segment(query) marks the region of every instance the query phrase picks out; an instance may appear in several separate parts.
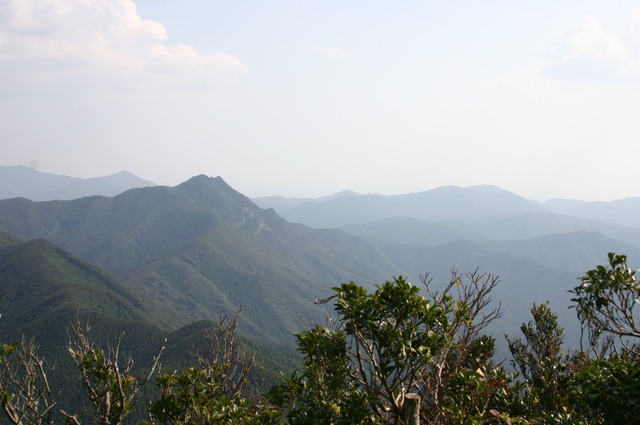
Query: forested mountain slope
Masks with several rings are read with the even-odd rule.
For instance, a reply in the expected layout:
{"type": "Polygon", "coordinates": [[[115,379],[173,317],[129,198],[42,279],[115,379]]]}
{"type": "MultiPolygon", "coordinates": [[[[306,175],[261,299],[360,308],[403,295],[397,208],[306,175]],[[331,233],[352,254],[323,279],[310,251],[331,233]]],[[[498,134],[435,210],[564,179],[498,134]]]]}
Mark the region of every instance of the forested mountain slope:
{"type": "MultiPolygon", "coordinates": [[[[20,241],[4,232],[0,232],[0,310],[2,314],[0,321],[1,343],[6,344],[34,339],[38,347],[37,354],[46,359],[44,367],[60,408],[75,412],[82,411],[78,402],[82,397],[78,371],[67,350],[68,342],[73,338],[72,325],[90,326],[89,342],[107,352],[115,347],[120,337],[122,342],[119,361],[125,363],[127,358],[134,359],[134,372],[149,366],[160,351],[160,346],[167,346],[160,359],[164,371],[194,366],[198,363],[191,354],[193,347],[205,346],[206,336],[216,327],[218,315],[210,315],[211,321],[198,321],[174,330],[167,329],[167,324],[175,321],[172,317],[180,314],[109,272],[88,263],[45,240],[20,241]]],[[[291,351],[275,350],[240,336],[236,343],[256,351],[258,364],[270,367],[269,374],[290,370],[297,361],[297,355],[291,351]]],[[[140,423],[132,418],[129,423],[140,423]]]]}
{"type": "Polygon", "coordinates": [[[219,178],[197,176],[176,187],[155,187],[131,190],[112,198],[97,196],[70,201],[33,202],[23,199],[0,200],[0,228],[24,239],[42,238],[53,242],[88,261],[119,274],[141,291],[179,313],[168,319],[166,326],[178,326],[192,320],[212,318],[223,308],[244,307],[242,330],[264,339],[273,341],[292,340],[292,331],[300,330],[300,323],[310,316],[321,321],[323,312],[312,304],[314,299],[327,296],[332,286],[351,279],[370,285],[391,274],[397,269],[370,243],[341,232],[322,232],[285,221],[271,210],[262,210],[219,178]]]}
{"type": "Polygon", "coordinates": [[[113,274],[90,264],[47,241],[37,239],[25,242],[17,242],[0,248],[0,281],[3,297],[0,301],[2,316],[0,323],[4,339],[17,339],[22,334],[35,337],[46,346],[53,344],[63,345],[67,338],[66,329],[77,316],[91,317],[100,333],[110,329],[117,334],[119,327],[130,328],[134,322],[143,328],[145,336],[159,334],[160,327],[152,324],[161,322],[172,313],[166,311],[153,299],[113,274]]]}

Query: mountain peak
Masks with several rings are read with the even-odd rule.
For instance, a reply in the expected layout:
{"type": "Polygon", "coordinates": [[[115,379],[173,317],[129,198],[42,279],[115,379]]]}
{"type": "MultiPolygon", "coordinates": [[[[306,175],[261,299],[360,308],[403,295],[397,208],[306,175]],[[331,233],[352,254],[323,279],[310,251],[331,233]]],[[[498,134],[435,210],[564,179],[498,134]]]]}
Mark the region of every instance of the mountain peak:
{"type": "MultiPolygon", "coordinates": [[[[201,207],[212,208],[230,222],[243,228],[252,227],[251,223],[256,226],[261,227],[260,223],[267,227],[263,222],[262,218],[257,217],[265,214],[248,198],[231,187],[219,176],[215,178],[200,174],[175,187],[201,207]]],[[[268,214],[269,218],[273,218],[271,214],[268,214]]]]}
{"type": "Polygon", "coordinates": [[[177,186],[183,186],[207,184],[211,184],[215,182],[221,182],[226,184],[223,179],[219,176],[215,177],[211,177],[204,174],[200,174],[192,177],[187,180],[179,185],[177,186]]]}
{"type": "Polygon", "coordinates": [[[483,184],[479,185],[469,186],[467,189],[491,193],[510,192],[498,186],[486,184],[483,184]]]}
{"type": "Polygon", "coordinates": [[[212,177],[202,174],[194,176],[175,187],[192,195],[201,194],[213,190],[215,191],[230,192],[238,193],[234,189],[229,186],[220,176],[212,177]]]}

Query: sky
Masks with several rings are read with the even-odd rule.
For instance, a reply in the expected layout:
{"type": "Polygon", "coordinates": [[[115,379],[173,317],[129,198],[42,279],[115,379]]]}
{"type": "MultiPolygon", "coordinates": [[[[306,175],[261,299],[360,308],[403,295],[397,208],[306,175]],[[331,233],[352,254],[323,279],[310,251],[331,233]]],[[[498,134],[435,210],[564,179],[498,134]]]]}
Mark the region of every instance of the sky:
{"type": "Polygon", "coordinates": [[[219,176],[246,196],[320,197],[348,189],[363,193],[402,194],[444,186],[496,185],[533,200],[557,198],[607,201],[640,195],[640,2],[620,0],[458,1],[297,0],[1,0],[0,5],[0,165],[26,165],[40,171],[85,178],[108,175],[125,170],[162,185],[176,185],[197,174],[219,176]]]}

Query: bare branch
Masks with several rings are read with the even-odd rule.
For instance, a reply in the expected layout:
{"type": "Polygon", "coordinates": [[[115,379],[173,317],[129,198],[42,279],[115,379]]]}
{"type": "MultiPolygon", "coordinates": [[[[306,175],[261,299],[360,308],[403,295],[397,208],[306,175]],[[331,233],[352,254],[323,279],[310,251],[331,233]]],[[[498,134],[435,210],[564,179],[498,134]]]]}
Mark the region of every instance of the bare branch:
{"type": "Polygon", "coordinates": [[[12,397],[3,397],[2,407],[10,421],[15,424],[29,423],[34,424],[56,424],[54,408],[57,404],[56,399],[59,393],[54,393],[51,389],[48,379],[48,371],[54,371],[53,367],[45,364],[45,360],[37,354],[39,347],[32,338],[28,340],[23,336],[15,351],[2,363],[0,383],[0,391],[4,394],[12,394],[12,397]]]}
{"type": "MultiPolygon", "coordinates": [[[[67,348],[80,373],[80,381],[93,408],[90,414],[96,423],[104,425],[120,425],[132,410],[134,403],[138,400],[142,388],[151,378],[155,372],[161,355],[165,348],[166,340],[153,360],[150,371],[141,382],[132,373],[134,363],[132,358],[128,357],[122,363],[120,351],[124,334],[120,335],[114,347],[109,347],[106,352],[92,344],[88,336],[92,326],[88,322],[83,326],[78,317],[70,329],[69,342],[67,348]]],[[[64,412],[66,417],[78,423],[76,417],[64,412]]]]}

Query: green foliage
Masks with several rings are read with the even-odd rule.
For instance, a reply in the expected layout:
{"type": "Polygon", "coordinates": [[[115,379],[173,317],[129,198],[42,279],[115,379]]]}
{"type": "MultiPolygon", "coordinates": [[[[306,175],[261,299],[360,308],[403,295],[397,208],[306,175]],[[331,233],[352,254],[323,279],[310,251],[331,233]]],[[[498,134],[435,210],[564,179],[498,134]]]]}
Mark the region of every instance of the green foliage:
{"type": "MultiPolygon", "coordinates": [[[[531,311],[533,320],[521,327],[524,339],[507,339],[520,379],[516,381],[500,367],[491,367],[494,339],[478,336],[476,328],[464,328],[478,315],[473,306],[487,304],[468,301],[468,297],[429,292],[430,301],[401,277],[377,286],[373,293],[353,283],[337,286],[335,309],[339,317],[331,327],[318,326],[297,335],[299,349],[304,355],[303,372],[284,378],[267,393],[268,399],[276,408],[269,418],[295,424],[401,423],[403,395],[412,390],[423,394],[423,418],[437,424],[482,424],[489,423],[581,425],[607,423],[632,423],[638,406],[638,360],[631,357],[592,361],[582,351],[569,356],[562,351],[563,331],[557,324],[557,315],[546,305],[534,305],[531,311]],[[436,392],[425,392],[438,369],[448,371],[440,375],[441,385],[436,392]],[[452,362],[456,355],[463,358],[453,369],[452,362]],[[459,339],[460,331],[471,336],[467,339],[459,339]]],[[[225,413],[225,405],[243,406],[242,400],[206,395],[205,400],[218,400],[207,409],[225,413]]],[[[198,374],[184,377],[184,383],[175,377],[164,385],[173,388],[172,396],[184,393],[177,389],[198,381],[198,374]]],[[[187,406],[203,404],[193,393],[189,393],[187,406]]],[[[252,410],[254,419],[266,411],[252,410]]],[[[453,288],[462,284],[454,280],[453,288]]]]}
{"type": "Polygon", "coordinates": [[[521,330],[524,336],[524,340],[507,338],[509,349],[513,358],[512,363],[515,369],[522,377],[526,383],[525,390],[532,403],[527,407],[534,412],[557,411],[567,404],[567,390],[568,360],[562,350],[564,330],[558,326],[557,317],[546,304],[534,305],[531,311],[533,320],[521,326],[521,330]]]}
{"type": "Polygon", "coordinates": [[[457,413],[465,411],[464,420],[486,417],[491,407],[497,407],[494,388],[490,386],[472,382],[480,376],[484,376],[491,371],[501,369],[494,366],[491,359],[494,353],[495,341],[493,337],[480,334],[486,326],[501,315],[499,307],[491,307],[491,292],[499,282],[497,276],[480,273],[476,271],[462,275],[453,268],[449,284],[442,289],[432,290],[430,275],[423,275],[421,279],[431,302],[444,310],[447,318],[446,325],[441,329],[444,343],[434,352],[434,356],[427,364],[419,384],[421,396],[427,401],[423,407],[423,415],[430,423],[457,423],[464,418],[457,413]],[[479,392],[466,394],[465,397],[457,397],[456,388],[463,384],[468,379],[468,389],[479,392]]]}
{"type": "Polygon", "coordinates": [[[428,363],[436,352],[445,342],[445,329],[448,324],[447,311],[441,306],[431,304],[424,296],[420,295],[420,288],[412,285],[403,278],[399,277],[376,287],[376,291],[372,293],[352,282],[335,288],[338,296],[335,308],[339,315],[338,324],[343,327],[349,338],[350,350],[354,360],[354,379],[367,392],[373,393],[379,398],[377,408],[380,413],[385,409],[390,409],[395,416],[400,416],[405,392],[418,391],[418,384],[422,379],[428,363]]]}
{"type": "Polygon", "coordinates": [[[161,394],[159,398],[150,403],[149,412],[152,418],[151,424],[169,424],[173,425],[208,424],[225,425],[242,424],[246,425],[261,424],[267,425],[279,423],[279,415],[262,404],[255,403],[246,398],[237,395],[229,394],[220,375],[226,372],[218,368],[188,368],[176,373],[160,375],[156,380],[156,384],[160,388],[161,394]]]}
{"type": "Polygon", "coordinates": [[[150,424],[265,424],[278,423],[279,414],[258,401],[250,381],[256,367],[255,356],[248,353],[239,345],[236,336],[239,311],[233,317],[224,312],[220,315],[220,319],[206,335],[206,343],[204,348],[193,348],[193,355],[199,367],[189,367],[178,372],[162,374],[155,380],[160,392],[160,396],[152,401],[149,406],[150,424]]]}
{"type": "Polygon", "coordinates": [[[299,348],[305,357],[302,375],[294,374],[290,377],[283,376],[281,383],[273,386],[267,394],[268,400],[284,412],[288,423],[300,425],[325,424],[373,424],[379,422],[371,407],[374,401],[373,397],[357,387],[350,377],[353,373],[345,332],[333,330],[322,326],[317,326],[312,329],[297,334],[299,348]]]}
{"type": "Polygon", "coordinates": [[[17,343],[7,344],[1,343],[0,346],[0,363],[1,365],[4,359],[4,358],[11,354],[16,348],[18,345],[17,343]]]}
{"type": "Polygon", "coordinates": [[[475,423],[487,419],[489,408],[500,403],[507,393],[508,376],[499,368],[490,367],[489,359],[493,353],[494,339],[477,334],[483,327],[499,314],[499,310],[483,311],[490,301],[488,294],[497,281],[478,274],[469,274],[469,282],[463,283],[456,273],[443,292],[431,292],[427,281],[423,282],[430,299],[421,294],[420,289],[400,277],[377,286],[373,292],[352,282],[335,288],[335,310],[338,316],[329,327],[318,326],[297,335],[299,348],[305,358],[302,374],[284,378],[282,383],[272,388],[268,395],[271,402],[282,411],[290,423],[301,424],[402,423],[406,393],[418,393],[422,398],[423,417],[431,423],[475,423]]]}
{"type": "Polygon", "coordinates": [[[639,316],[640,283],[636,280],[635,271],[627,266],[627,256],[608,253],[608,266],[599,266],[586,272],[579,285],[570,291],[576,295],[572,300],[584,330],[587,334],[590,352],[596,354],[597,360],[585,359],[581,370],[576,373],[573,380],[572,401],[579,409],[597,419],[602,423],[621,424],[638,423],[637,413],[640,409],[640,362],[637,338],[640,338],[639,316]]]}
{"type": "Polygon", "coordinates": [[[571,402],[586,414],[594,416],[606,424],[618,424],[622,425],[638,423],[638,412],[640,412],[640,360],[636,357],[628,357],[612,356],[605,360],[598,360],[591,362],[575,375],[571,396],[571,402]]]}
{"type": "Polygon", "coordinates": [[[97,411],[103,411],[108,423],[113,422],[122,411],[123,416],[131,412],[132,404],[127,400],[126,395],[130,390],[136,379],[132,376],[120,376],[114,369],[107,359],[103,351],[98,349],[93,349],[85,353],[77,353],[72,352],[82,371],[92,383],[91,384],[93,388],[90,394],[91,401],[97,411]]]}
{"type": "Polygon", "coordinates": [[[575,403],[571,402],[571,395],[575,388],[574,378],[576,373],[582,369],[588,360],[583,352],[576,352],[569,355],[562,351],[564,330],[557,324],[557,316],[546,304],[534,305],[531,310],[533,319],[520,327],[525,340],[506,338],[513,358],[512,363],[518,374],[509,389],[510,393],[505,399],[506,407],[511,414],[533,423],[577,425],[585,425],[594,423],[585,412],[575,408],[575,403]]]}
{"type": "MultiPolygon", "coordinates": [[[[9,392],[8,384],[5,379],[0,379],[0,405],[2,406],[3,410],[6,409],[7,404],[12,401],[13,397],[9,392]]],[[[17,343],[9,344],[0,343],[0,366],[6,361],[6,358],[14,352],[18,345],[17,343]]]]}
{"type": "Polygon", "coordinates": [[[499,416],[498,411],[505,411],[508,406],[511,378],[500,366],[491,369],[483,368],[461,370],[449,378],[440,395],[441,399],[440,403],[442,410],[438,416],[440,423],[455,424],[481,424],[493,416],[499,416]]]}
{"type": "MultiPolygon", "coordinates": [[[[595,269],[586,272],[581,280],[581,284],[577,286],[571,291],[575,296],[572,300],[578,316],[584,329],[588,332],[590,347],[596,350],[600,334],[617,336],[623,340],[631,338],[640,338],[640,283],[636,278],[634,270],[627,266],[627,256],[608,253],[608,266],[599,266],[595,269]]],[[[610,344],[602,348],[607,349],[614,347],[610,344]]]]}

